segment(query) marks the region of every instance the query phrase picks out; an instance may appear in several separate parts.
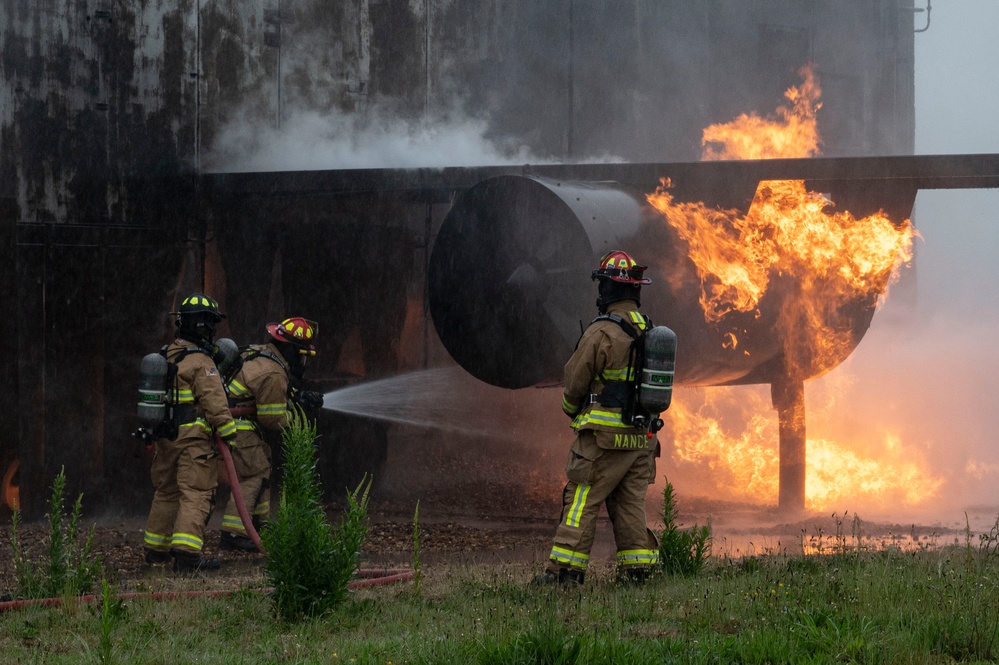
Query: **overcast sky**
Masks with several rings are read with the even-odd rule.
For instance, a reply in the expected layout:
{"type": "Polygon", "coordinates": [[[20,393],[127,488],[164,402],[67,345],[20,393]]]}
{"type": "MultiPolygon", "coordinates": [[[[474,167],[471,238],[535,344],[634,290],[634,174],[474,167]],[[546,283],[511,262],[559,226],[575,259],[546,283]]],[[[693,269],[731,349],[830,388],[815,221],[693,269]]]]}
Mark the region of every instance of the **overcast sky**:
{"type": "MultiPolygon", "coordinates": [[[[946,479],[947,493],[929,507],[946,524],[963,523],[963,510],[980,505],[980,519],[994,520],[999,502],[999,190],[920,191],[912,217],[924,239],[916,244],[916,308],[907,314],[891,296],[857,350],[845,364],[809,388],[810,395],[825,381],[841,380],[844,372],[857,378],[848,405],[838,417],[843,420],[862,419],[864,429],[900,432],[902,444],[915,455],[924,455],[946,479]]],[[[916,153],[920,154],[999,153],[999,0],[934,0],[929,30],[915,34],[916,153]]],[[[924,28],[926,13],[916,15],[915,28],[924,28]]],[[[820,423],[808,435],[820,435],[820,423]]],[[[927,0],[916,0],[924,8],[927,0]]]]}

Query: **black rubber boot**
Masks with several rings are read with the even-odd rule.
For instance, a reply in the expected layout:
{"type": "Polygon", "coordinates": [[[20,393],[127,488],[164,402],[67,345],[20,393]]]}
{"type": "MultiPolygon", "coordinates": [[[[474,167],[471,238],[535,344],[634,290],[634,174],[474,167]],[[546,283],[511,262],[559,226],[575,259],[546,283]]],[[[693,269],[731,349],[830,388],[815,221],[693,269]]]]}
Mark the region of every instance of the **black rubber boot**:
{"type": "Polygon", "coordinates": [[[155,550],[150,548],[145,548],[145,555],[144,559],[146,563],[151,565],[164,564],[171,562],[173,558],[171,553],[168,551],[155,550]]]}
{"type": "Polygon", "coordinates": [[[221,564],[219,560],[215,558],[204,558],[198,553],[187,552],[178,550],[171,550],[174,560],[173,567],[173,571],[179,573],[192,573],[206,571],[214,571],[219,569],[221,564]]]}
{"type": "Polygon", "coordinates": [[[220,541],[220,550],[227,551],[257,552],[259,551],[255,543],[249,537],[238,534],[222,531],[220,541]]]}
{"type": "Polygon", "coordinates": [[[251,519],[252,526],[253,526],[255,531],[260,534],[267,523],[267,519],[260,515],[253,515],[251,519]]]}
{"type": "Polygon", "coordinates": [[[557,570],[546,569],[536,576],[531,583],[532,586],[544,586],[557,585],[565,587],[582,585],[585,577],[585,573],[581,571],[562,567],[557,570]]]}
{"type": "Polygon", "coordinates": [[[640,586],[646,583],[650,576],[650,571],[643,568],[626,568],[618,571],[616,580],[619,585],[636,586],[640,586]]]}

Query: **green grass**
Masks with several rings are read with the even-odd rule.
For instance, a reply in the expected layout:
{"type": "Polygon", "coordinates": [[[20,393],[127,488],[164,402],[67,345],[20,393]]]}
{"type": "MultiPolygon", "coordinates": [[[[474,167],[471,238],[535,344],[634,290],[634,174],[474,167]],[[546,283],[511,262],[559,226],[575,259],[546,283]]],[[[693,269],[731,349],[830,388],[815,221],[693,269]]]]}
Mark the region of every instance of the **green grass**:
{"type": "Polygon", "coordinates": [[[4,662],[39,663],[117,662],[124,663],[515,663],[918,663],[991,662],[999,657],[999,558],[992,548],[968,545],[908,552],[897,549],[845,551],[821,555],[767,555],[744,559],[710,559],[698,575],[657,578],[643,587],[615,586],[613,569],[596,567],[581,589],[528,588],[532,564],[425,566],[419,594],[410,583],[354,590],[344,602],[322,616],[293,623],[277,621],[269,598],[251,591],[221,598],[198,598],[158,602],[148,600],[126,601],[109,626],[108,606],[31,607],[0,614],[0,653],[4,662]]]}

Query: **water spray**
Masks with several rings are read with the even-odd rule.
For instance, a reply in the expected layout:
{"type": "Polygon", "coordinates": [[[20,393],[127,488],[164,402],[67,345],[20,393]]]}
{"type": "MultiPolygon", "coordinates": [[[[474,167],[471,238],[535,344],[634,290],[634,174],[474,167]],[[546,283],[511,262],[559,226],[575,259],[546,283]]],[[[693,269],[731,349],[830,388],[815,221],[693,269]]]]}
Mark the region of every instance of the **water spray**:
{"type": "Polygon", "coordinates": [[[469,376],[462,369],[455,367],[438,367],[353,385],[329,392],[324,395],[323,409],[367,418],[475,436],[496,436],[505,427],[496,408],[490,405],[496,398],[492,394],[497,388],[481,383],[469,388],[469,376]]]}

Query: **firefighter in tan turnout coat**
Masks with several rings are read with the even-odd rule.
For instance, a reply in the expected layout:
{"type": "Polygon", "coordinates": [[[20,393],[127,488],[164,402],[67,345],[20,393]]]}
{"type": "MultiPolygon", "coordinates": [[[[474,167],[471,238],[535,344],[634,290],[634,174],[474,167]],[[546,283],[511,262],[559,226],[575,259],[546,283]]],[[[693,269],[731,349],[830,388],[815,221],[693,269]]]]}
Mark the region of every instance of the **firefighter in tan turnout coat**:
{"type": "Polygon", "coordinates": [[[652,282],[643,276],[645,266],[638,266],[626,252],[616,251],[604,256],[591,278],[599,281],[598,307],[601,315],[586,328],[564,370],[563,411],[570,417],[577,436],[571,447],[566,468],[567,482],[563,494],[563,509],[546,570],[534,579],[535,583],[582,584],[588,566],[600,507],[605,504],[612,523],[617,550],[618,580],[642,583],[651,567],[658,563],[658,543],[646,524],[645,501],[648,485],[654,481],[657,440],[645,427],[634,427],[622,417],[630,378],[635,370],[629,365],[633,339],[618,322],[605,316],[619,317],[641,335],[652,325],[639,311],[641,286],[652,282]]]}
{"type": "MultiPolygon", "coordinates": [[[[270,339],[267,344],[253,345],[242,351],[242,367],[229,382],[230,403],[238,415],[241,407],[254,407],[254,413],[238,416],[236,422],[237,432],[232,457],[246,511],[252,518],[254,528],[258,531],[269,515],[270,505],[271,447],[265,439],[265,432],[279,432],[286,424],[291,377],[301,378],[307,359],[316,355],[314,343],[318,325],[301,317],[291,317],[280,323],[271,323],[266,326],[270,339]]],[[[229,501],[222,518],[221,548],[225,550],[258,551],[255,543],[248,537],[233,495],[229,501]]],[[[291,398],[308,413],[322,406],[322,395],[316,392],[295,390],[291,398]]]]}
{"type": "Polygon", "coordinates": [[[214,447],[215,433],[230,442],[236,434],[236,426],[228,407],[227,396],[213,356],[218,351],[213,343],[216,325],[224,318],[215,300],[203,294],[193,294],[183,301],[177,313],[177,338],[162,351],[167,361],[176,365],[176,377],[170,389],[174,412],[175,436],[155,439],[151,478],[155,490],[144,533],[147,563],[166,563],[173,560],[174,570],[181,572],[218,569],[219,560],[202,558],[205,527],[210,516],[212,497],[217,485],[217,453],[214,447]]]}

